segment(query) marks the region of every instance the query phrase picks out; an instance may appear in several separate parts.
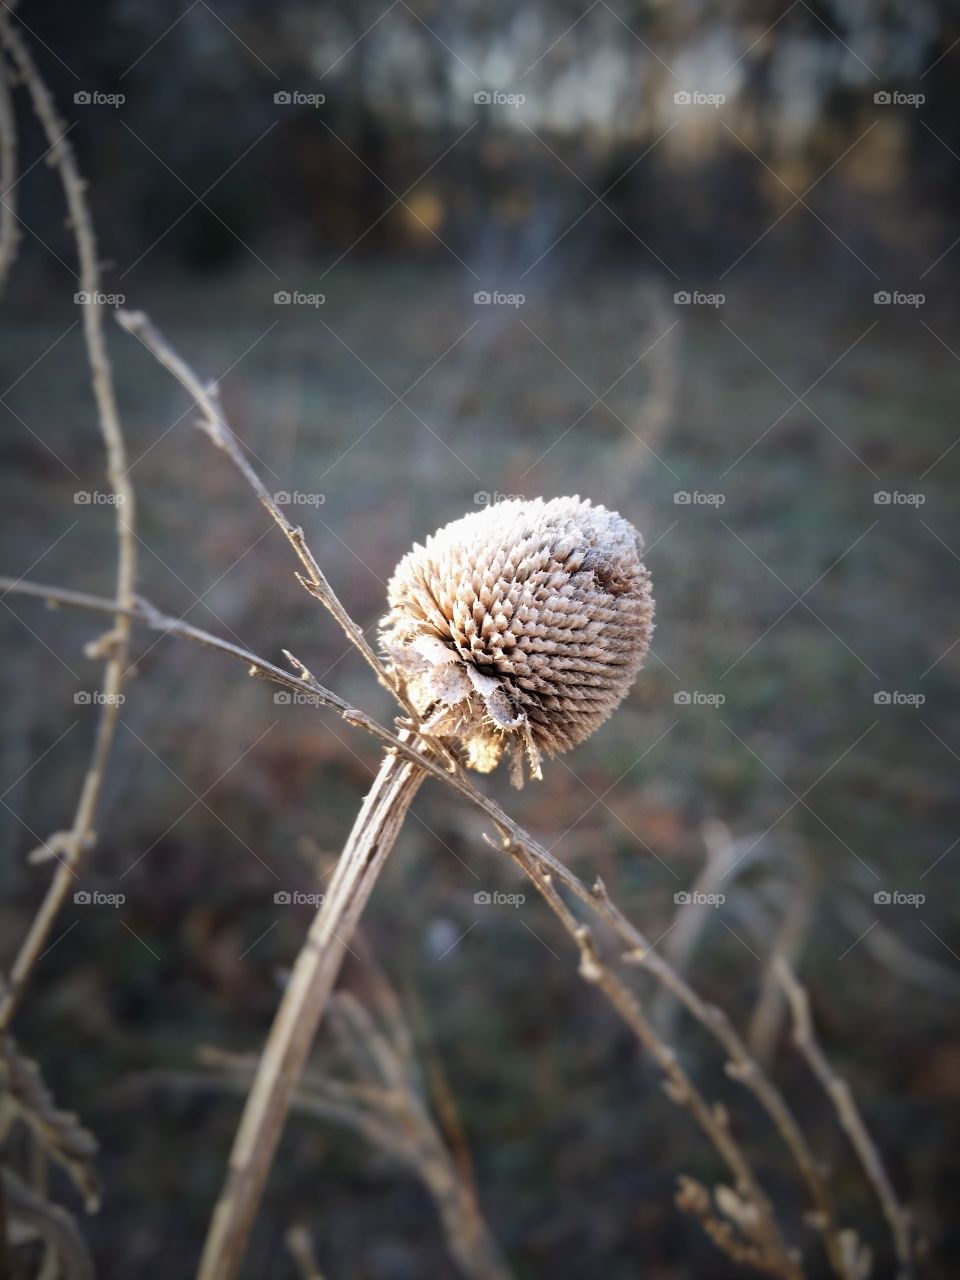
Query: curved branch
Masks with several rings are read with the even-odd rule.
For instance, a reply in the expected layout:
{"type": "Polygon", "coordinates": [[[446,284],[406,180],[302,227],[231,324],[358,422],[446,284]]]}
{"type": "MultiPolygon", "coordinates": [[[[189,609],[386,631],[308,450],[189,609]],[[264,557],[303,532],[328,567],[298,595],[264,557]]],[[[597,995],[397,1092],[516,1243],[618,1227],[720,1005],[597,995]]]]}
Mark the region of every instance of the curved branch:
{"type": "Polygon", "coordinates": [[[71,829],[62,843],[63,855],[12,967],[0,1006],[0,1033],[7,1030],[34,967],[45,948],[53,922],[68,895],[84,852],[93,843],[95,822],[104,773],[119,719],[120,692],[126,671],[131,620],[127,611],[133,604],[136,560],[134,537],[134,492],[128,476],[126,455],[103,328],[97,247],[82,180],[51,96],[15,26],[9,21],[0,26],[0,40],[27,86],[35,112],[49,144],[49,161],[59,174],[78,251],[80,290],[88,297],[83,309],[83,327],[100,430],[106,451],[107,478],[114,492],[118,552],[115,595],[117,604],[112,630],[100,642],[99,651],[106,659],[103,681],[104,696],[89,766],[82,785],[71,829]]]}

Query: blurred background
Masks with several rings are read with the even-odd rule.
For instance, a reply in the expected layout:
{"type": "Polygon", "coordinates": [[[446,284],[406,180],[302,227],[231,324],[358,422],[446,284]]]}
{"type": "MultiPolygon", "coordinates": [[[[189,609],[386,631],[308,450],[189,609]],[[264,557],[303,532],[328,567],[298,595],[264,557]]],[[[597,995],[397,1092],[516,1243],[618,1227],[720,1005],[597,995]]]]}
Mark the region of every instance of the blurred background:
{"type": "MultiPolygon", "coordinates": [[[[786,949],[808,987],[825,1050],[849,1082],[929,1245],[924,1276],[955,1275],[960,1086],[957,766],[960,759],[957,481],[960,12],[925,0],[526,4],[106,0],[93,11],[53,0],[20,16],[86,175],[108,292],[145,311],[202,375],[220,381],[224,409],[260,474],[302,527],[329,579],[373,640],[391,568],[416,538],[499,497],[578,493],[618,509],[644,532],[659,612],[654,651],[624,707],[596,737],[517,794],[500,773],[481,784],[585,879],[599,873],[627,912],[753,1040],[836,1175],[845,1216],[877,1251],[877,1277],[894,1274],[886,1232],[833,1115],[794,1052],[768,976],[771,952],[786,949]],[[699,884],[725,897],[717,908],[676,899],[699,884]]],[[[104,1276],[191,1275],[240,1110],[235,1095],[190,1084],[201,1045],[252,1053],[262,1042],[312,909],[274,896],[314,892],[344,840],[379,759],[376,744],[329,714],[287,703],[219,656],[141,631],[83,891],[124,894],[123,906],[69,903],[17,1024],[19,1043],[100,1139],[104,1206],[82,1225],[104,1276]]],[[[476,903],[477,892],[523,893],[519,877],[481,841],[482,821],[443,788],[426,785],[379,885],[365,923],[369,948],[401,997],[429,1076],[443,1081],[445,1128],[469,1155],[487,1223],[518,1276],[675,1279],[740,1275],[671,1203],[678,1172],[717,1181],[717,1161],[623,1027],[578,976],[566,937],[532,891],[521,906],[476,903]]],[[[138,505],[139,590],[158,607],[278,661],[288,647],[327,685],[382,719],[392,708],[329,617],[294,582],[292,553],[224,458],[193,427],[189,398],[137,343],[110,324],[110,345],[138,505]]],[[[79,322],[74,249],[44,141],[19,93],[21,255],[4,297],[0,357],[5,573],[110,595],[116,546],[79,322]]],[[[2,599],[2,963],[9,965],[51,873],[25,861],[37,841],[69,823],[94,732],[99,665],[82,653],[102,624],[10,596],[2,599]]],[[[258,1221],[245,1275],[296,1276],[282,1236],[293,1221],[309,1228],[325,1276],[389,1280],[457,1275],[419,1181],[351,1133],[305,1117],[289,1125],[258,1221]]],[[[729,1102],[794,1239],[807,1241],[800,1190],[770,1130],[725,1076],[715,1047],[638,977],[649,1010],[711,1095],[729,1102]]]]}

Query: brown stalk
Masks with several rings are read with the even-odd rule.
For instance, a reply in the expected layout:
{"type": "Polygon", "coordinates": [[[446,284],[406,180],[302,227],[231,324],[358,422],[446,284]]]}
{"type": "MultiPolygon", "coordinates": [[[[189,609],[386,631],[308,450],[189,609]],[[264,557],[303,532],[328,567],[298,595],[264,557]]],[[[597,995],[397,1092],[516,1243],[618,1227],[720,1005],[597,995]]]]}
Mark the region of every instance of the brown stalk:
{"type": "MultiPolygon", "coordinates": [[[[412,1171],[422,1182],[431,1196],[451,1253],[463,1275],[471,1280],[507,1280],[509,1273],[482,1216],[472,1180],[460,1167],[456,1152],[449,1148],[426,1102],[416,1060],[411,1053],[410,1032],[393,991],[368,959],[364,959],[365,979],[373,979],[372,1008],[342,990],[332,997],[329,1008],[330,1025],[355,1078],[348,1080],[312,1069],[305,1070],[293,1098],[292,1109],[347,1127],[412,1171]]],[[[256,1056],[227,1054],[210,1048],[202,1053],[204,1060],[220,1071],[216,1077],[186,1077],[188,1085],[223,1086],[245,1093],[256,1068],[256,1056]]]]}
{"type": "Polygon", "coordinates": [[[835,1072],[818,1042],[812,1020],[807,992],[797,979],[785,958],[781,956],[776,963],[777,976],[788,1001],[793,1019],[793,1040],[835,1108],[840,1125],[847,1134],[868,1180],[875,1191],[892,1234],[899,1267],[898,1280],[908,1280],[914,1273],[911,1221],[909,1213],[899,1202],[878,1150],[866,1127],[849,1085],[835,1072]]]}
{"type": "Polygon", "coordinates": [[[113,627],[99,642],[96,651],[106,660],[103,677],[103,700],[92,753],[69,832],[58,842],[59,864],[13,965],[0,1001],[0,1035],[6,1032],[38,958],[45,949],[52,925],[72,886],[83,855],[95,839],[94,828],[104,773],[119,719],[119,695],[125,674],[131,621],[126,611],[132,606],[135,580],[134,499],[104,334],[101,304],[96,299],[100,291],[100,274],[95,236],[86,201],[85,188],[52,98],[12,20],[0,23],[0,40],[29,91],[32,105],[49,144],[48,160],[60,176],[78,253],[80,289],[92,298],[83,308],[83,328],[100,429],[106,450],[108,479],[115,496],[118,553],[113,627]]]}
{"type": "Polygon", "coordinates": [[[198,1280],[230,1280],[237,1274],[289,1107],[352,935],[379,874],[401,828],[407,809],[427,773],[410,761],[392,753],[386,755],[337,864],[324,902],[317,914],[299,954],[261,1056],[230,1156],[226,1180],[214,1211],[198,1272],[198,1280]]]}
{"type": "Polygon", "coordinates": [[[771,1203],[757,1180],[749,1160],[732,1131],[726,1110],[718,1104],[710,1104],[684,1069],[674,1049],[661,1039],[636,996],[603,960],[590,928],[575,917],[554,886],[552,878],[521,846],[505,841],[504,849],[527,874],[580,950],[580,976],[600,990],[665,1074],[665,1090],[672,1101],[686,1108],[723,1160],[734,1179],[737,1191],[753,1211],[743,1219],[750,1236],[745,1243],[734,1235],[714,1237],[715,1242],[737,1260],[746,1262],[767,1274],[790,1280],[802,1280],[804,1273],[797,1254],[783,1240],[771,1203]]]}

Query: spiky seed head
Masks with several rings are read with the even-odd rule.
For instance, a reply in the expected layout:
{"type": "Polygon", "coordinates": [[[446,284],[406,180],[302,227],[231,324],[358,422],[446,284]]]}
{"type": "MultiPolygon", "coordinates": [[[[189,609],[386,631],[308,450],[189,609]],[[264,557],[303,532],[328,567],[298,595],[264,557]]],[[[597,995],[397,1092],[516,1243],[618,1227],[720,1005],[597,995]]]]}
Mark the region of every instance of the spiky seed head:
{"type": "Polygon", "coordinates": [[[381,640],[388,659],[430,732],[451,739],[468,766],[488,773],[509,753],[515,785],[522,785],[525,758],[534,777],[540,777],[540,753],[561,754],[590,736],[622,701],[644,660],[652,635],[654,606],[648,573],[641,560],[642,540],[632,525],[616,513],[575,497],[501,501],[446,525],[402,558],[388,586],[389,612],[381,621],[381,640]]]}

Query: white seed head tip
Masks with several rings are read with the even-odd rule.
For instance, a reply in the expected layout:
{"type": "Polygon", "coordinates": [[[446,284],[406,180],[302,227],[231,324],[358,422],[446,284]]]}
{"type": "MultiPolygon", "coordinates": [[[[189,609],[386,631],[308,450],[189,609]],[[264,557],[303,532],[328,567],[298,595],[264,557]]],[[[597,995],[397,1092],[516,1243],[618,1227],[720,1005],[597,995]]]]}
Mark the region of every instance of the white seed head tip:
{"type": "Polygon", "coordinates": [[[388,659],[405,682],[410,699],[433,733],[456,740],[465,764],[486,773],[506,754],[510,755],[513,779],[521,786],[524,768],[539,778],[541,753],[561,754],[590,736],[625,697],[647,653],[653,628],[654,606],[639,533],[620,515],[575,497],[503,501],[451,522],[402,558],[388,586],[389,613],[381,620],[381,640],[388,659]]]}

